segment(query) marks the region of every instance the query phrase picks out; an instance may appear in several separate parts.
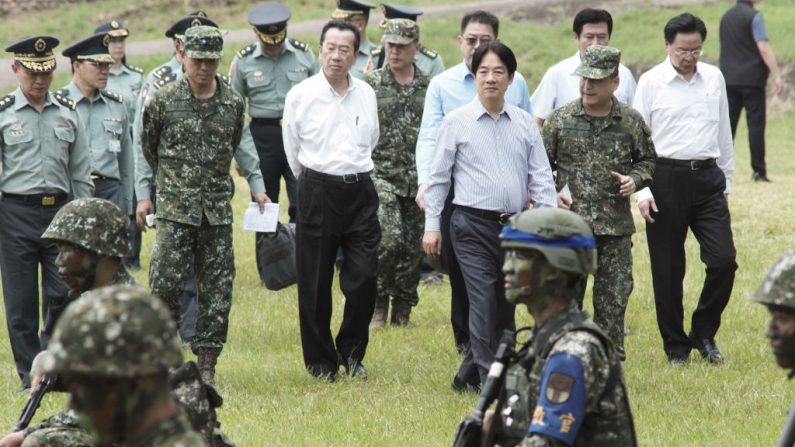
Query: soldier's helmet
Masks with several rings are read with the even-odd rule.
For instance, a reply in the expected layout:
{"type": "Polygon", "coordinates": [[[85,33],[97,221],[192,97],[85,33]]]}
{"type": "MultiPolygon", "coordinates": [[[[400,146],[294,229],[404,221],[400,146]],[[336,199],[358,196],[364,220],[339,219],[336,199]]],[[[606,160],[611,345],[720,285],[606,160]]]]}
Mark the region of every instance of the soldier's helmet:
{"type": "Polygon", "coordinates": [[[103,199],[93,197],[76,199],[68,203],[59,210],[42,237],[57,242],[66,242],[77,246],[100,255],[115,257],[127,257],[131,255],[132,251],[128,230],[129,226],[129,220],[122,210],[113,203],[103,199]]]}
{"type": "Polygon", "coordinates": [[[176,325],[164,304],[141,289],[129,286],[110,286],[92,290],[68,306],[57,323],[42,366],[46,373],[62,374],[66,373],[117,379],[143,377],[166,372],[180,364],[182,360],[176,325]]]}
{"type": "Polygon", "coordinates": [[[502,239],[501,246],[505,249],[536,250],[542,253],[547,261],[557,269],[577,274],[585,275],[595,272],[596,266],[596,248],[594,236],[587,223],[575,213],[568,210],[555,208],[540,208],[522,212],[512,218],[509,225],[504,227],[500,237],[502,239]]]}
{"type": "Polygon", "coordinates": [[[791,250],[782,257],[775,263],[762,283],[755,293],[750,297],[751,301],[767,305],[780,306],[790,308],[795,311],[795,250],[791,250]]]}

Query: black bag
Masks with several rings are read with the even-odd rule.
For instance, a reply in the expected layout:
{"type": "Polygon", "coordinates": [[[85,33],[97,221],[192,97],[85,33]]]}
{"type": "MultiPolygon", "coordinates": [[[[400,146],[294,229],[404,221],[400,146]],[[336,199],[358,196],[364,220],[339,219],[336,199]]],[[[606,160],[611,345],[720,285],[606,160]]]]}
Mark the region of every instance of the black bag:
{"type": "Polygon", "coordinates": [[[269,290],[279,290],[297,283],[295,255],[295,224],[284,224],[278,223],[276,231],[272,233],[263,233],[263,237],[258,237],[256,247],[257,255],[260,260],[258,267],[261,280],[269,290]]]}

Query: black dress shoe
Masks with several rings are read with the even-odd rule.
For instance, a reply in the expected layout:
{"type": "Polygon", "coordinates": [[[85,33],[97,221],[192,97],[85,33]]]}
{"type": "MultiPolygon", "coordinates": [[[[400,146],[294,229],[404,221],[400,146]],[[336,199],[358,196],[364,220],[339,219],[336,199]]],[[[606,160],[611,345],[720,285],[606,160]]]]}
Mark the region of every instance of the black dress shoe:
{"type": "Polygon", "coordinates": [[[307,369],[311,375],[322,381],[330,383],[334,383],[336,379],[336,371],[332,368],[327,367],[323,366],[309,366],[307,369]]]}
{"type": "Polygon", "coordinates": [[[349,377],[356,378],[363,380],[367,380],[367,372],[364,366],[360,360],[348,359],[348,361],[344,364],[346,373],[349,377]]]}
{"type": "Polygon", "coordinates": [[[772,181],[765,175],[767,174],[762,174],[755,172],[753,172],[752,176],[752,180],[755,182],[766,182],[770,183],[772,181]]]}
{"type": "Polygon", "coordinates": [[[464,393],[479,394],[481,390],[480,384],[475,384],[469,383],[455,375],[451,385],[452,390],[460,393],[464,393]]]}
{"type": "Polygon", "coordinates": [[[671,353],[667,354],[668,361],[670,365],[675,366],[683,365],[687,362],[689,354],[671,353]]]}
{"type": "Polygon", "coordinates": [[[721,363],[723,360],[722,355],[713,338],[698,338],[691,331],[690,338],[694,346],[706,361],[713,364],[721,363]]]}

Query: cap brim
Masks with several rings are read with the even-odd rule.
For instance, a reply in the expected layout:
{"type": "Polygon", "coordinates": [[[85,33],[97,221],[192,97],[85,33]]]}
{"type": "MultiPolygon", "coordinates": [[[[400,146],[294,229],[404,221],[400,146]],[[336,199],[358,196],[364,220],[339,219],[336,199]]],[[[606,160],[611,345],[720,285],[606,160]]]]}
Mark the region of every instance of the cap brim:
{"type": "Polygon", "coordinates": [[[403,45],[409,44],[415,42],[412,38],[393,36],[388,36],[384,35],[381,39],[381,43],[389,43],[403,45]]]}
{"type": "Polygon", "coordinates": [[[208,51],[200,51],[186,50],[186,56],[192,59],[220,59],[223,55],[223,51],[218,52],[208,51]]]}
{"type": "Polygon", "coordinates": [[[600,69],[584,66],[582,65],[574,71],[573,75],[590,79],[603,79],[608,77],[616,70],[612,69],[600,69]]]}
{"type": "Polygon", "coordinates": [[[78,56],[77,61],[91,61],[101,63],[114,63],[113,58],[108,54],[97,54],[93,55],[78,56]]]}
{"type": "Polygon", "coordinates": [[[25,68],[30,71],[40,73],[46,73],[53,72],[56,67],[56,61],[54,57],[53,59],[44,61],[34,61],[16,60],[17,63],[25,68]]]}
{"type": "Polygon", "coordinates": [[[109,31],[106,33],[112,37],[126,37],[130,34],[129,33],[126,29],[119,29],[115,30],[109,31]]]}

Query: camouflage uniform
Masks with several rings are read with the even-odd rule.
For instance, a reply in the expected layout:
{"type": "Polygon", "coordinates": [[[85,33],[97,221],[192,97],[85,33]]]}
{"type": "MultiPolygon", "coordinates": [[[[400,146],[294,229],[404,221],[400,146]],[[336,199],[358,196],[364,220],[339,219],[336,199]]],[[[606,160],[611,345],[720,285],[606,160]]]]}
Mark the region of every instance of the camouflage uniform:
{"type": "Polygon", "coordinates": [[[25,435],[22,447],[90,447],[94,445],[92,437],[84,428],[79,425],[77,416],[72,410],[67,410],[49,418],[37,424],[30,426],[24,431],[25,435]]]}
{"type": "MultiPolygon", "coordinates": [[[[378,143],[372,154],[374,164],[373,181],[379,196],[378,218],[382,231],[382,237],[379,249],[378,289],[374,319],[385,320],[390,296],[393,300],[392,322],[396,324],[406,324],[412,306],[416,306],[419,299],[416,289],[418,283],[424,215],[414,202],[417,189],[415,149],[429,78],[415,66],[414,80],[405,85],[397,83],[388,64],[383,68],[366,74],[364,80],[375,90],[378,106],[378,118],[382,126],[378,143]]],[[[413,40],[418,31],[415,23],[405,19],[393,19],[387,24],[384,37],[407,35],[413,40]]]]}
{"type": "MultiPolygon", "coordinates": [[[[623,354],[624,316],[633,285],[632,271],[631,236],[635,230],[628,197],[620,196],[618,181],[609,174],[613,171],[632,177],[638,190],[650,186],[655,165],[656,154],[649,129],[640,115],[632,108],[621,103],[614,97],[612,109],[607,117],[593,117],[586,115],[580,99],[571,102],[553,112],[543,125],[542,134],[552,168],[557,170],[556,186],[559,192],[566,184],[570,188],[572,199],[571,210],[582,216],[596,234],[598,267],[593,289],[594,321],[605,330],[623,354]]],[[[608,47],[591,46],[586,52],[585,61],[593,51],[608,47]]],[[[581,307],[585,291],[585,284],[583,281],[578,299],[581,307]]]]}
{"type": "MultiPolygon", "coordinates": [[[[226,340],[235,272],[232,236],[232,209],[230,201],[233,193],[233,182],[230,176],[230,167],[233,155],[247,175],[252,193],[265,192],[254,148],[248,146],[238,149],[244,124],[245,103],[242,97],[217,76],[217,89],[213,98],[198,101],[193,95],[187,79],[182,79],[167,86],[148,99],[143,116],[142,149],[148,163],[156,173],[157,203],[157,234],[153,251],[150,283],[153,293],[167,303],[176,322],[180,317],[180,299],[189,272],[185,260],[193,258],[199,285],[199,306],[196,331],[191,347],[198,355],[204,350],[212,350],[217,356],[226,340]]],[[[190,28],[186,33],[185,47],[189,58],[192,54],[194,44],[213,49],[212,54],[220,54],[222,46],[220,34],[216,28],[202,26],[190,28]]]]}

